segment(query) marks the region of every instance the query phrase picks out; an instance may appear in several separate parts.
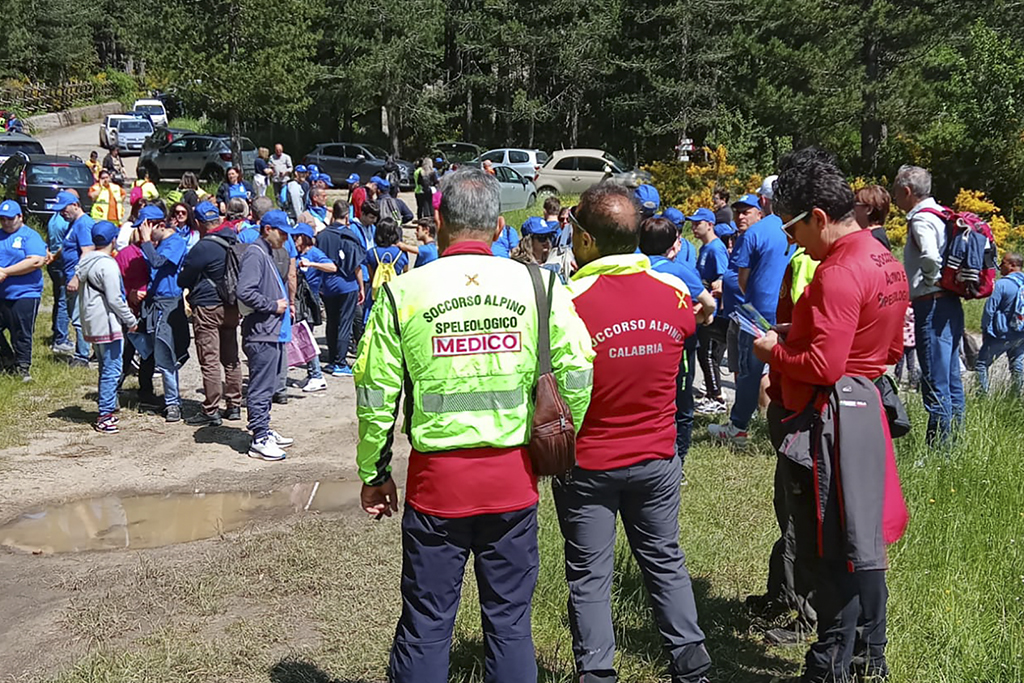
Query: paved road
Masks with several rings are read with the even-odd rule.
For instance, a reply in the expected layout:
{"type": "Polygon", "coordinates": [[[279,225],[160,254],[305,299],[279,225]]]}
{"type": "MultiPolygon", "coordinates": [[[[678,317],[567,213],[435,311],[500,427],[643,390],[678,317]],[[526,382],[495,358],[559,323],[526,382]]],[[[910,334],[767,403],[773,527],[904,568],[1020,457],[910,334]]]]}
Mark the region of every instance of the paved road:
{"type": "MultiPolygon", "coordinates": [[[[93,150],[98,151],[101,159],[107,153],[99,144],[99,132],[101,121],[90,123],[77,126],[49,131],[35,136],[41,143],[47,154],[68,155],[76,155],[86,161],[93,150]]],[[[123,155],[123,161],[126,172],[130,178],[134,179],[136,170],[138,156],[123,155]]]]}

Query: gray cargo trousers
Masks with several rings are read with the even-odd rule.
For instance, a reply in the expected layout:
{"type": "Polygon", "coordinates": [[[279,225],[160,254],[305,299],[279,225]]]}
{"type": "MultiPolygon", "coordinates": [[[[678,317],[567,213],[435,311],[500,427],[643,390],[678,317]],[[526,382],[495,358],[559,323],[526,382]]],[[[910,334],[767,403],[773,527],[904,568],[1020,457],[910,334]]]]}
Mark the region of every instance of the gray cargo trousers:
{"type": "Polygon", "coordinates": [[[569,589],[568,610],[576,668],[583,683],[596,683],[617,680],[613,664],[615,649],[611,604],[617,514],[621,516],[631,550],[638,563],[651,601],[656,622],[668,655],[673,683],[696,681],[710,668],[711,659],[704,646],[704,635],[697,623],[697,613],[691,581],[679,543],[679,520],[681,468],[679,458],[653,459],[615,470],[593,471],[576,468],[566,480],[556,480],[552,488],[565,545],[565,568],[569,589]]]}

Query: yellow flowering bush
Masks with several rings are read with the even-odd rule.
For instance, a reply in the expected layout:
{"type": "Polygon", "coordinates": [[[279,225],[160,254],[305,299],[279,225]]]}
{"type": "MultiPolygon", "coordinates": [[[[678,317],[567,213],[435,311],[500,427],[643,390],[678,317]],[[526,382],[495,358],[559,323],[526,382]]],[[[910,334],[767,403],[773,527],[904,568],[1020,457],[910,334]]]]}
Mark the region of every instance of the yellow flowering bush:
{"type": "Polygon", "coordinates": [[[645,168],[652,173],[652,182],[658,188],[663,207],[676,207],[689,216],[698,209],[711,207],[712,192],[716,186],[723,186],[734,195],[745,191],[756,178],[755,190],[761,183],[759,176],[753,176],[745,182],[737,176],[738,168],[729,162],[727,150],[721,145],[716,148],[704,148],[706,161],[698,163],[674,162],[654,162],[645,168]]]}
{"type": "Polygon", "coordinates": [[[1017,249],[1024,244],[1024,225],[1013,226],[1008,219],[1001,215],[1001,209],[986,196],[984,192],[964,189],[960,190],[952,206],[956,211],[974,213],[988,222],[991,229],[998,248],[1002,250],[1017,249]]]}

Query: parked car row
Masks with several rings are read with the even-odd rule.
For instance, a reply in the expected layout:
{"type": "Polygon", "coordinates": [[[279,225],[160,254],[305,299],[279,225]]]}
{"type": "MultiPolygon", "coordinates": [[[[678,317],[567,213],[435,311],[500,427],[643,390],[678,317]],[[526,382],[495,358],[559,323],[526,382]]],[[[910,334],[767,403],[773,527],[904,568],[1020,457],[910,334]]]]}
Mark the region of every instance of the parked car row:
{"type": "Polygon", "coordinates": [[[93,204],[87,193],[94,182],[93,174],[80,158],[73,156],[58,156],[18,151],[7,158],[0,168],[0,194],[3,199],[14,199],[19,203],[25,215],[47,216],[52,214],[57,193],[63,190],[75,189],[81,199],[82,207],[88,212],[93,204]]]}
{"type": "MultiPolygon", "coordinates": [[[[230,137],[222,134],[202,134],[161,127],[144,142],[138,164],[140,169],[148,170],[151,180],[171,178],[178,179],[186,172],[193,172],[203,180],[222,181],[226,176],[227,169],[234,165],[230,137]]],[[[242,138],[242,151],[241,167],[244,173],[251,175],[255,163],[257,148],[249,138],[242,138]]]]}
{"type": "MultiPolygon", "coordinates": [[[[302,161],[304,165],[316,164],[321,172],[330,175],[335,185],[343,184],[348,176],[354,173],[359,175],[361,182],[365,182],[375,176],[383,177],[387,172],[385,168],[390,155],[383,149],[372,144],[331,142],[316,145],[313,150],[303,157],[302,161]]],[[[393,160],[397,167],[400,189],[406,190],[412,189],[415,164],[404,160],[393,160]]]]}

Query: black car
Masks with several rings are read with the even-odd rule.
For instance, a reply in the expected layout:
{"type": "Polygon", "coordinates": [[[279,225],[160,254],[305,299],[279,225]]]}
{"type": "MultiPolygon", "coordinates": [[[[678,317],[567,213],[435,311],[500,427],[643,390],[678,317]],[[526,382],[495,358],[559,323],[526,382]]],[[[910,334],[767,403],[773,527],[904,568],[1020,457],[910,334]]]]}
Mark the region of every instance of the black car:
{"type": "MultiPolygon", "coordinates": [[[[383,149],[373,145],[360,143],[335,143],[320,143],[302,159],[304,165],[316,164],[321,172],[329,174],[334,185],[344,184],[350,174],[355,173],[359,175],[361,182],[365,182],[374,176],[385,176],[384,166],[389,156],[383,149]]],[[[394,161],[398,167],[400,190],[410,190],[413,186],[414,163],[398,159],[394,161]]]]}
{"type": "Polygon", "coordinates": [[[16,153],[0,166],[0,193],[3,199],[14,199],[20,204],[25,215],[48,216],[53,213],[53,206],[58,192],[71,189],[76,190],[81,200],[81,206],[87,213],[93,204],[87,193],[95,181],[91,172],[81,159],[75,156],[60,156],[37,154],[16,153]]]}
{"type": "Polygon", "coordinates": [[[479,146],[472,143],[460,142],[436,142],[432,147],[432,156],[436,158],[439,156],[443,158],[447,164],[462,164],[473,160],[480,156],[483,151],[479,146]]]}
{"type": "Polygon", "coordinates": [[[20,152],[27,154],[45,154],[44,149],[40,142],[34,138],[26,134],[9,132],[0,134],[0,165],[14,154],[20,152]]]}

